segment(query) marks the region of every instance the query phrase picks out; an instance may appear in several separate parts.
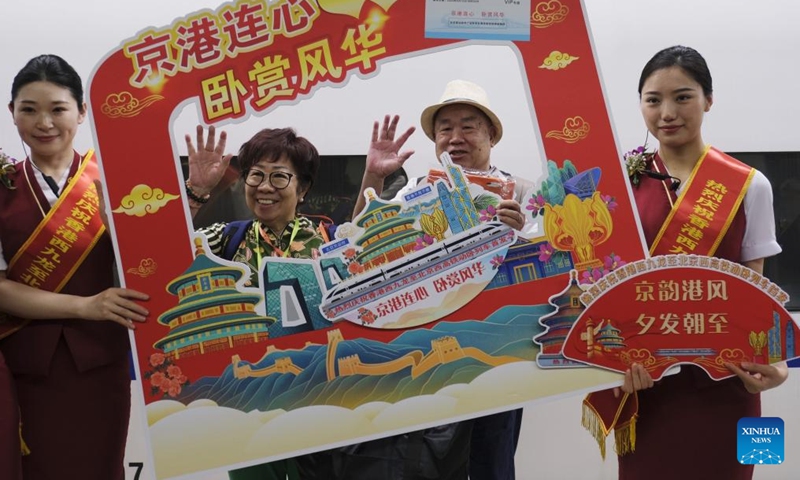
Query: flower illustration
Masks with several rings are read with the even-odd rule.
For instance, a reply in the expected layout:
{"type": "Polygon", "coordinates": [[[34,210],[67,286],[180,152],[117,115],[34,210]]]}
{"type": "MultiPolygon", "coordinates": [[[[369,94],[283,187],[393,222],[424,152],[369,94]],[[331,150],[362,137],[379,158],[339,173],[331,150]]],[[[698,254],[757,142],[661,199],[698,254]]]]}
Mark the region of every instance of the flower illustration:
{"type": "Polygon", "coordinates": [[[583,272],[579,283],[584,284],[591,284],[613,271],[627,264],[624,260],[613,252],[611,254],[604,257],[603,267],[599,268],[589,268],[583,272]]]}
{"type": "Polygon", "coordinates": [[[377,318],[375,314],[370,310],[361,306],[358,310],[358,318],[362,321],[362,325],[370,325],[374,323],[377,318]]]}
{"type": "Polygon", "coordinates": [[[0,148],[0,182],[7,188],[12,190],[16,188],[14,185],[13,179],[9,176],[14,170],[14,165],[16,162],[15,160],[6,154],[0,148]]]}
{"type": "Polygon", "coordinates": [[[479,212],[480,216],[480,221],[483,222],[490,220],[496,215],[497,211],[494,205],[488,205],[487,207],[479,212]]]}
{"type": "Polygon", "coordinates": [[[149,379],[152,386],[156,388],[159,388],[166,377],[163,373],[159,372],[154,372],[150,377],[149,379]]]}
{"type": "Polygon", "coordinates": [[[349,247],[342,252],[344,259],[344,264],[350,276],[354,276],[364,272],[366,269],[364,265],[360,263],[357,259],[359,251],[353,247],[349,247]]]}
{"type": "Polygon", "coordinates": [[[536,195],[529,198],[528,203],[525,208],[530,211],[532,211],[532,217],[535,218],[540,215],[544,214],[544,207],[546,202],[542,194],[540,193],[536,195]]]}
{"type": "Polygon", "coordinates": [[[549,242],[545,242],[544,244],[540,245],[539,250],[539,260],[542,262],[546,262],[550,261],[551,257],[555,253],[555,249],[553,247],[549,242]]]}
{"type": "Polygon", "coordinates": [[[165,363],[166,357],[163,353],[153,353],[150,357],[150,365],[154,367],[157,367],[165,363]]]}
{"type": "Polygon", "coordinates": [[[653,154],[646,151],[646,146],[640,146],[635,149],[624,154],[623,158],[628,175],[631,179],[631,181],[634,186],[638,186],[642,174],[647,172],[649,165],[653,159],[653,154]]]}
{"type": "Polygon", "coordinates": [[[621,266],[625,265],[627,262],[623,261],[619,256],[612,252],[612,253],[604,258],[604,268],[610,272],[621,266]]]}
{"type": "Polygon", "coordinates": [[[579,283],[584,284],[591,284],[597,281],[609,272],[604,269],[598,268],[590,268],[583,272],[583,273],[579,283]]]}
{"type": "Polygon", "coordinates": [[[414,246],[413,245],[413,250],[420,250],[428,246],[433,244],[435,241],[434,237],[426,233],[422,237],[418,237],[414,246]]]}
{"type": "Polygon", "coordinates": [[[349,263],[347,267],[348,272],[352,275],[355,275],[363,272],[364,270],[364,266],[359,263],[354,261],[350,263],[349,263]]]}
{"type": "Polygon", "coordinates": [[[175,398],[181,394],[183,387],[190,384],[187,376],[183,374],[181,368],[173,363],[171,359],[161,352],[152,353],[149,359],[149,364],[153,369],[144,373],[143,377],[149,381],[151,386],[151,394],[155,396],[160,394],[175,398]]]}
{"type": "Polygon", "coordinates": [[[478,212],[485,210],[488,212],[490,206],[496,210],[499,201],[494,195],[483,193],[478,195],[473,198],[473,204],[478,212]]]}
{"type": "Polygon", "coordinates": [[[602,200],[606,205],[609,212],[613,212],[619,204],[615,201],[615,197],[609,195],[605,195],[601,194],[601,198],[602,200]]]}
{"type": "Polygon", "coordinates": [[[179,367],[175,365],[171,365],[167,367],[167,373],[170,378],[174,378],[182,375],[182,371],[181,371],[180,367],[179,367]]]}
{"type": "Polygon", "coordinates": [[[173,379],[174,380],[171,380],[168,387],[167,394],[168,395],[172,397],[176,397],[180,394],[182,389],[181,385],[178,381],[173,379]]]}
{"type": "Polygon", "coordinates": [[[495,256],[491,258],[490,263],[491,266],[493,270],[494,270],[498,269],[501,264],[503,263],[504,259],[504,257],[500,255],[495,255],[495,256]]]}

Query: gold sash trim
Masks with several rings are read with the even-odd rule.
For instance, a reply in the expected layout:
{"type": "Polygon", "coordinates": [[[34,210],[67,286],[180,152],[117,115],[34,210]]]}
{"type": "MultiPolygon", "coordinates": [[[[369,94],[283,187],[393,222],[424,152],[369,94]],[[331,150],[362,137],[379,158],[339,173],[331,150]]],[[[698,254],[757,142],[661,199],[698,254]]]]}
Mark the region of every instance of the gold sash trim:
{"type": "MultiPolygon", "coordinates": [[[[88,151],[76,173],[68,182],[58,200],[9,262],[7,278],[32,287],[55,292],[61,291],[96,245],[105,230],[99,210],[99,196],[93,181],[99,177],[99,169],[92,149],[88,151]]],[[[30,321],[8,317],[0,320],[0,339],[8,336],[26,325],[30,321]]]]}
{"type": "Polygon", "coordinates": [[[745,196],[756,170],[712,147],[708,146],[696,164],[687,182],[650,248],[651,255],[675,254],[692,254],[713,256],[729,228],[745,196]]]}

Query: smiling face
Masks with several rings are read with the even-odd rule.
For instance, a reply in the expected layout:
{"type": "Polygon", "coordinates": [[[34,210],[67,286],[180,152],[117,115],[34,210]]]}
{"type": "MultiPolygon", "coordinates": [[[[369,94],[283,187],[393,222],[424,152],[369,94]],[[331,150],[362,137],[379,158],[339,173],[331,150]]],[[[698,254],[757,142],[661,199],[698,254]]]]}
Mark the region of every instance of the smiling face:
{"type": "Polygon", "coordinates": [[[449,153],[455,163],[462,167],[477,170],[485,171],[490,169],[490,156],[495,130],[490,121],[478,108],[464,104],[454,104],[442,108],[437,112],[434,122],[434,132],[437,158],[445,151],[449,153]]]}
{"type": "Polygon", "coordinates": [[[644,82],[640,102],[641,109],[648,131],[658,139],[661,149],[678,151],[688,149],[703,151],[704,145],[701,134],[701,129],[704,113],[710,110],[713,99],[711,95],[705,95],[702,86],[678,66],[655,70],[644,82]]]}
{"type": "MultiPolygon", "coordinates": [[[[275,234],[280,235],[288,224],[295,218],[299,203],[308,190],[308,186],[301,185],[296,171],[287,156],[283,155],[277,160],[263,158],[253,165],[245,177],[245,197],[247,205],[257,218],[275,234]],[[284,189],[275,188],[270,182],[269,177],[272,172],[281,172],[293,175],[284,189]],[[264,179],[257,188],[250,185],[258,182],[251,179],[260,177],[264,179]]],[[[278,179],[274,177],[273,182],[278,183],[278,179]]]]}
{"type": "Polygon", "coordinates": [[[30,147],[32,160],[37,162],[68,161],[73,158],[73,141],[79,125],[85,120],[86,105],[79,105],[68,88],[46,81],[37,81],[28,84],[20,89],[10,108],[14,122],[23,141],[30,147]]]}

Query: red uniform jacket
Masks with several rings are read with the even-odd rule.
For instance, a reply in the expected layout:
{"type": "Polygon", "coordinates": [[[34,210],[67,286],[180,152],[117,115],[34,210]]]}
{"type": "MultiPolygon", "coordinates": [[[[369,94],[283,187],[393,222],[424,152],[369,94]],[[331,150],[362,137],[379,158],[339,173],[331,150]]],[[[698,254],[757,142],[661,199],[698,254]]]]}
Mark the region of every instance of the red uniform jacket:
{"type": "MultiPolygon", "coordinates": [[[[126,329],[121,325],[107,321],[91,321],[67,319],[34,320],[19,331],[0,341],[0,348],[11,371],[15,374],[47,375],[59,337],[63,335],[79,371],[85,371],[117,361],[125,357],[130,346],[126,329]]],[[[47,214],[50,207],[36,180],[30,162],[20,162],[12,174],[16,190],[11,190],[0,186],[0,239],[7,264],[43,219],[36,200],[47,214]],[[23,168],[27,168],[28,184],[23,168]]],[[[113,286],[113,250],[109,235],[103,236],[61,292],[84,296],[93,295],[113,286]]],[[[74,175],[79,162],[74,161],[69,175],[74,175]]]]}

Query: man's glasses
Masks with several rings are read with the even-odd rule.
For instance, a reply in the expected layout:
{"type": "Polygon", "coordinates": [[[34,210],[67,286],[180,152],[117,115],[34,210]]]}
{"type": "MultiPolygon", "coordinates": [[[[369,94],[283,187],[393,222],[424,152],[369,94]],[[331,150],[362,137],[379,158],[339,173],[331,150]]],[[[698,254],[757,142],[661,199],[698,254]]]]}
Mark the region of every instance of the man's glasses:
{"type": "Polygon", "coordinates": [[[245,183],[249,186],[256,188],[262,184],[268,175],[269,184],[274,188],[280,190],[288,187],[294,174],[282,171],[273,171],[268,174],[256,169],[250,169],[245,178],[245,183]]]}

